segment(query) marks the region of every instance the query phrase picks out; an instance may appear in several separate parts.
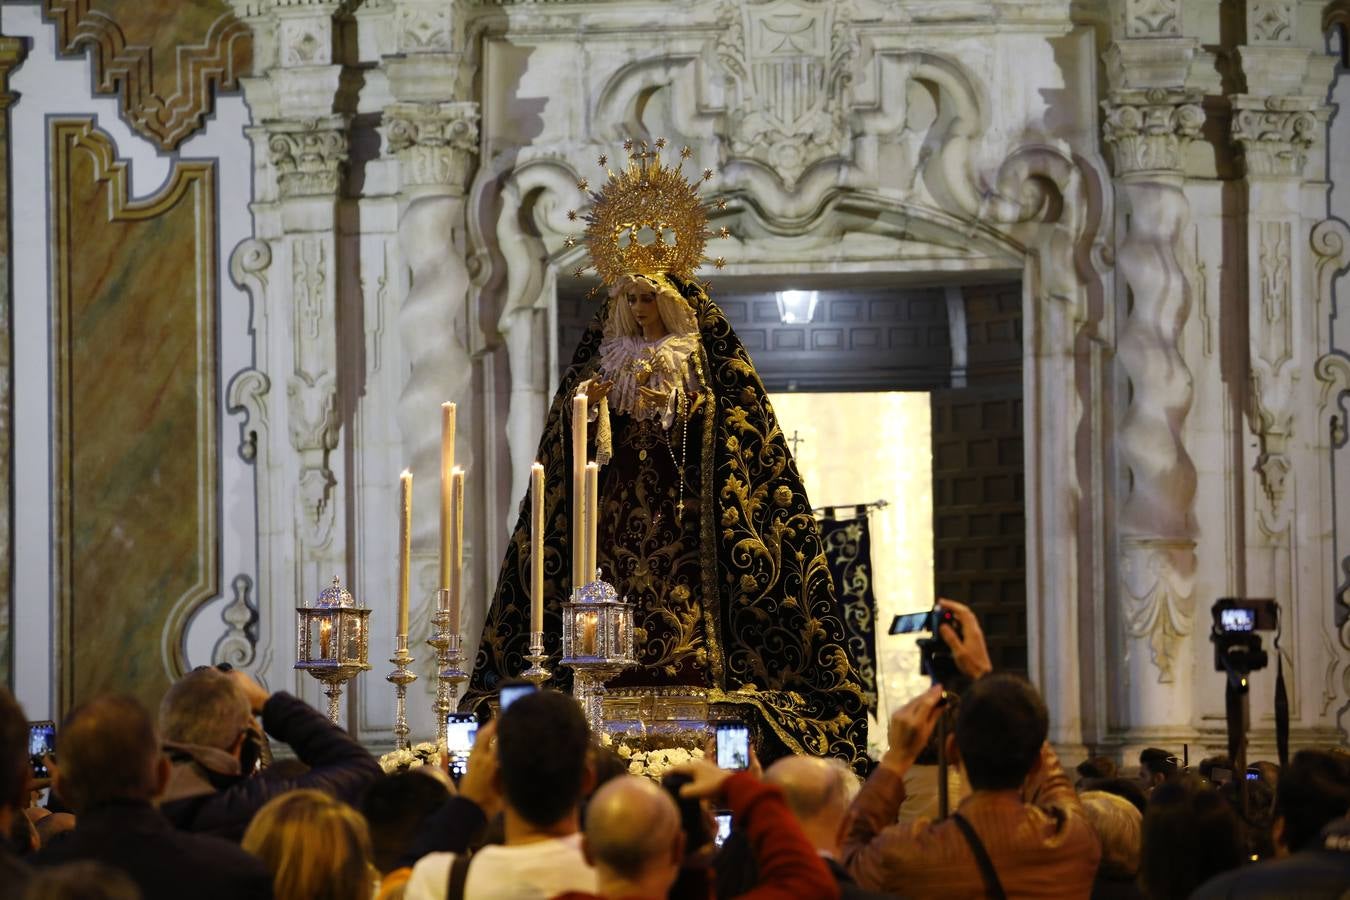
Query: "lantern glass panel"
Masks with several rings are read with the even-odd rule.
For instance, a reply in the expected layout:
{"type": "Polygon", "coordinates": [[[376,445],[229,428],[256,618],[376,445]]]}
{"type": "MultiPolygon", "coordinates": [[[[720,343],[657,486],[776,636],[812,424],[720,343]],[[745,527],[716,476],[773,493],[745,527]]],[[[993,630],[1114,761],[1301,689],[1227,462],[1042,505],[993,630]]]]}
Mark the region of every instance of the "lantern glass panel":
{"type": "Polygon", "coordinates": [[[335,617],[327,613],[319,613],[309,616],[310,652],[310,661],[330,661],[335,660],[339,645],[339,637],[335,617]]]}
{"type": "Polygon", "coordinates": [[[599,615],[597,611],[591,610],[585,610],[578,613],[576,628],[578,655],[585,657],[593,657],[598,655],[599,621],[599,615]]]}
{"type": "Polygon", "coordinates": [[[342,658],[344,662],[362,662],[361,655],[362,635],[364,628],[364,619],[359,616],[344,616],[343,630],[344,636],[343,653],[342,658]]]}

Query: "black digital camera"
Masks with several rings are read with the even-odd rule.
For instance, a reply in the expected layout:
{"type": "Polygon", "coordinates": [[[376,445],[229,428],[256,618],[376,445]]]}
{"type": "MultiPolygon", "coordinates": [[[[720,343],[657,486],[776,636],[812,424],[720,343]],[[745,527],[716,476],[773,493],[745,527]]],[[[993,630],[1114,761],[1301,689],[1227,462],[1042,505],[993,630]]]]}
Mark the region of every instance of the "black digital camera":
{"type": "Polygon", "coordinates": [[[902,634],[926,631],[929,635],[916,641],[921,655],[921,673],[930,678],[933,682],[948,686],[959,677],[959,673],[951,650],[939,633],[939,628],[945,624],[952,628],[958,637],[962,637],[962,630],[953,613],[939,604],[927,611],[900,615],[895,617],[889,630],[889,634],[902,634]]]}
{"type": "Polygon", "coordinates": [[[1236,598],[1228,597],[1217,600],[1212,607],[1213,624],[1210,639],[1214,646],[1215,671],[1244,676],[1268,666],[1269,658],[1258,632],[1278,630],[1278,606],[1272,598],[1236,598]]]}

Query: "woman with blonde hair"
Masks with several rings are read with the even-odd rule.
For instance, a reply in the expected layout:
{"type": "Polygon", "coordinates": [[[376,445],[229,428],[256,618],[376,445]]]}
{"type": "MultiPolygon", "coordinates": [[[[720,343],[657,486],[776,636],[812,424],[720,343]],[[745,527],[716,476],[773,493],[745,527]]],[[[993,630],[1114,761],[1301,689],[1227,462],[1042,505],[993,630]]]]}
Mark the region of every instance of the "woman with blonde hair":
{"type": "Polygon", "coordinates": [[[1142,816],[1134,805],[1122,797],[1102,791],[1088,791],[1079,795],[1085,816],[1097,834],[1102,847],[1102,854],[1092,896],[1093,900],[1134,900],[1143,896],[1135,883],[1140,863],[1142,816]]]}
{"type": "Polygon", "coordinates": [[[253,819],[243,837],[242,848],[260,858],[274,874],[274,900],[371,900],[375,884],[370,837],[365,821],[355,810],[317,790],[305,789],[283,794],[264,805],[253,819]]]}

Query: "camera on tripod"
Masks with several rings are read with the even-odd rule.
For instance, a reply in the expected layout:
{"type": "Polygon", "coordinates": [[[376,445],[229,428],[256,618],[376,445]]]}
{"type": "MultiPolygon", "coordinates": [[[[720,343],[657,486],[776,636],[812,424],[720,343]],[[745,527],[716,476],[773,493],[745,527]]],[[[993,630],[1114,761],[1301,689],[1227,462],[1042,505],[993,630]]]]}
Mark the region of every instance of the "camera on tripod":
{"type": "Polygon", "coordinates": [[[1267,598],[1239,598],[1227,597],[1218,599],[1212,606],[1213,624],[1210,639],[1214,645],[1215,671],[1228,673],[1232,677],[1244,680],[1246,675],[1265,668],[1270,660],[1263,646],[1259,631],[1275,631],[1278,627],[1278,607],[1275,600],[1267,598]]]}
{"type": "Polygon", "coordinates": [[[962,635],[961,626],[951,611],[937,604],[931,610],[894,616],[889,634],[905,634],[926,631],[929,635],[916,641],[921,653],[921,673],[931,678],[933,682],[948,687],[958,678],[959,674],[951,649],[939,634],[939,628],[945,624],[952,628],[959,639],[962,635]]]}

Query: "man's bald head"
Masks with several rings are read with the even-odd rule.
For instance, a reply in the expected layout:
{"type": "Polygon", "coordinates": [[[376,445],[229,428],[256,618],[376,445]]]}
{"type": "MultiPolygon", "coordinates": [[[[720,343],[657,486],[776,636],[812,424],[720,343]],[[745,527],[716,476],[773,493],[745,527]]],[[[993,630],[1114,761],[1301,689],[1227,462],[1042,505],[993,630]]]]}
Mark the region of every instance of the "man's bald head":
{"type": "Polygon", "coordinates": [[[806,821],[837,810],[842,814],[851,800],[847,779],[852,776],[838,760],[809,756],[788,756],[777,761],[766,771],[764,780],[782,789],[789,806],[798,819],[806,821]]]}
{"type": "Polygon", "coordinates": [[[780,788],[789,807],[812,843],[819,849],[836,853],[839,827],[857,790],[857,780],[843,762],[836,759],[807,756],[788,756],[777,761],[765,771],[764,781],[780,788]]]}
{"type": "Polygon", "coordinates": [[[611,779],[595,793],[586,807],[585,820],[585,836],[589,854],[597,868],[610,870],[614,875],[626,880],[636,880],[653,867],[663,864],[679,865],[679,851],[673,852],[680,829],[679,811],[671,796],[649,779],[630,775],[623,775],[611,779]]]}

